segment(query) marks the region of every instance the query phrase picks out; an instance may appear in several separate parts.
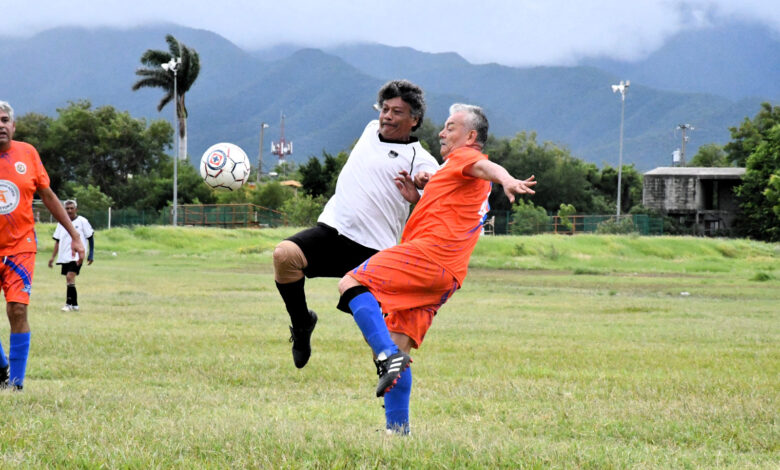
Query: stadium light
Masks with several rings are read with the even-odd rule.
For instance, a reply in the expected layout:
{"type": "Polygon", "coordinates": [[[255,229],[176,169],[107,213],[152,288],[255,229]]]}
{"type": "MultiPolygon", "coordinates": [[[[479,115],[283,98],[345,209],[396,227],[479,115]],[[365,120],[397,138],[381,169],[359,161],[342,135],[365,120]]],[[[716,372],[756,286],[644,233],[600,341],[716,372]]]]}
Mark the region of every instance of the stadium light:
{"type": "Polygon", "coordinates": [[[172,58],[169,62],[161,64],[161,68],[167,72],[172,72],[174,77],[173,83],[174,87],[174,128],[176,151],[176,155],[174,159],[173,190],[172,212],[173,226],[177,225],[178,214],[177,207],[177,185],[178,173],[177,169],[180,149],[179,138],[178,108],[177,85],[177,73],[178,67],[181,63],[181,58],[172,58]]]}
{"type": "Polygon", "coordinates": [[[259,154],[258,158],[257,179],[257,184],[260,185],[260,177],[262,168],[263,156],[264,129],[269,128],[268,124],[264,122],[261,123],[260,133],[259,154]]]}
{"type": "Polygon", "coordinates": [[[621,186],[622,172],[623,137],[624,112],[625,106],[625,97],[630,84],[630,80],[623,81],[621,80],[619,84],[611,86],[613,93],[620,92],[621,96],[621,115],[620,130],[619,153],[618,175],[617,190],[617,212],[616,210],[617,219],[619,219],[621,210],[621,196],[622,190],[621,186]]]}

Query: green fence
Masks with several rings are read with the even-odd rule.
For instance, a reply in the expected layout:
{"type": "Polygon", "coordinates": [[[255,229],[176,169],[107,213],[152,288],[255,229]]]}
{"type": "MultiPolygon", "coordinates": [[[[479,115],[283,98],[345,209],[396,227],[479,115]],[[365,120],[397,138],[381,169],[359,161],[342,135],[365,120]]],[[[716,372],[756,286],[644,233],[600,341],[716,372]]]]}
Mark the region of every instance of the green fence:
{"type": "MultiPolygon", "coordinates": [[[[287,221],[283,213],[267,208],[251,204],[231,204],[227,205],[182,205],[177,208],[178,215],[177,219],[178,225],[214,226],[221,227],[276,227],[286,225],[287,221]]],[[[97,211],[79,210],[79,215],[84,216],[96,230],[111,227],[145,225],[172,225],[171,207],[166,207],[162,211],[127,209],[110,209],[97,211]]],[[[57,222],[43,205],[36,205],[34,209],[36,220],[40,222],[57,222]]]]}
{"type": "MultiPolygon", "coordinates": [[[[177,225],[212,226],[229,228],[234,227],[275,227],[287,225],[285,214],[268,208],[251,204],[223,204],[219,205],[182,205],[178,207],[177,225]]],[[[79,214],[87,218],[95,229],[119,226],[148,225],[168,225],[172,224],[171,208],[167,207],[160,211],[141,211],[133,209],[116,209],[101,211],[88,211],[80,210],[79,214]]],[[[576,215],[569,217],[570,225],[564,224],[558,216],[549,216],[544,225],[536,228],[536,233],[555,233],[564,234],[593,233],[597,231],[599,224],[615,219],[615,215],[576,215]]],[[[630,217],[637,232],[643,235],[663,235],[663,219],[642,214],[621,216],[621,219],[630,217]]],[[[491,211],[487,218],[492,221],[491,234],[511,234],[514,214],[510,211],[491,211]]],[[[36,220],[43,222],[56,222],[45,207],[41,205],[34,205],[36,220]]]]}
{"type": "MultiPolygon", "coordinates": [[[[555,233],[562,234],[595,233],[601,223],[616,220],[616,215],[576,215],[568,217],[568,224],[557,216],[549,216],[546,222],[541,226],[536,227],[535,233],[555,233]]],[[[637,232],[642,235],[663,235],[663,218],[653,217],[643,214],[628,214],[620,216],[620,220],[630,219],[637,232]]],[[[491,211],[488,216],[488,220],[493,219],[494,234],[512,234],[513,215],[512,211],[491,211]]]]}
{"type": "MultiPolygon", "coordinates": [[[[265,207],[252,204],[219,204],[217,205],[182,205],[178,207],[177,220],[178,225],[218,226],[227,228],[236,227],[275,227],[287,225],[285,214],[265,207]]],[[[172,220],[170,213],[170,208],[164,208],[163,215],[167,220],[172,220]]]]}

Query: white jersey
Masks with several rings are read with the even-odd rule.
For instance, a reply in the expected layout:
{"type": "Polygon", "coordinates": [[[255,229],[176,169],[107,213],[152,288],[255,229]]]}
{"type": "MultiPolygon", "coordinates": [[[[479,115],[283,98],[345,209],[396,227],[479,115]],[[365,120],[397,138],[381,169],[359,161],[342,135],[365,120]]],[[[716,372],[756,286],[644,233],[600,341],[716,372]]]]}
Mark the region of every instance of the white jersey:
{"type": "Polygon", "coordinates": [[[327,203],[318,221],[334,228],[342,235],[364,246],[378,250],[388,248],[397,244],[409,213],[410,203],[404,199],[393,180],[402,169],[413,175],[421,171],[433,173],[438,169],[438,162],[418,142],[404,143],[382,142],[379,137],[379,121],[375,120],[369,123],[353,149],[338,178],[335,193],[327,203]]]}
{"type": "MultiPolygon", "coordinates": [[[[56,264],[64,264],[78,260],[78,255],[73,256],[71,246],[72,239],[70,235],[62,225],[58,223],[53,235],[53,239],[59,242],[56,264]]],[[[81,216],[77,216],[76,219],[71,221],[72,224],[80,236],[83,245],[87,251],[88,249],[87,239],[93,236],[94,231],[91,225],[87,219],[81,216]]]]}

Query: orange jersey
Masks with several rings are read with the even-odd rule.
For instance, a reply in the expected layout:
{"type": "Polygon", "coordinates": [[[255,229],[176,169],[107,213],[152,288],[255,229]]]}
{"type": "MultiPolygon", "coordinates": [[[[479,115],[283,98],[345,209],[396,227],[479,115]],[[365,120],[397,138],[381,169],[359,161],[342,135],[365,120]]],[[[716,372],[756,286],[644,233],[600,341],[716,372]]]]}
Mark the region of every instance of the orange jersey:
{"type": "Polygon", "coordinates": [[[466,276],[470,257],[481,233],[483,219],[488,210],[488,198],[491,188],[491,182],[463,174],[464,169],[488,157],[475,149],[462,147],[449,154],[445,162],[426,185],[423,195],[409,218],[402,236],[402,243],[407,242],[415,246],[433,261],[449,272],[461,286],[466,276]]]}
{"type": "Polygon", "coordinates": [[[11,148],[5,152],[0,152],[0,255],[4,256],[37,251],[37,243],[34,228],[34,219],[32,207],[33,197],[37,189],[49,187],[50,181],[47,173],[35,148],[29,144],[17,141],[11,141],[11,148]]]}

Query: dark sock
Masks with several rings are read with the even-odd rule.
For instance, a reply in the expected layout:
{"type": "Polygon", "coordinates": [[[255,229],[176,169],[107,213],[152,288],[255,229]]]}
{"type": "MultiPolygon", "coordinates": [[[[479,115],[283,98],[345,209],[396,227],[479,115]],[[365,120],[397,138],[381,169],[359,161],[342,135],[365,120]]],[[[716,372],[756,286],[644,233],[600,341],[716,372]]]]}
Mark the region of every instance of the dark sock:
{"type": "Polygon", "coordinates": [[[276,281],[276,286],[284,302],[292,323],[293,328],[298,329],[308,328],[311,324],[311,316],[308,309],[304,289],[305,277],[297,281],[291,283],[281,284],[276,281]]]}
{"type": "Polygon", "coordinates": [[[76,286],[74,285],[67,285],[66,302],[66,304],[74,306],[78,305],[77,297],[77,293],[76,286]]]}

